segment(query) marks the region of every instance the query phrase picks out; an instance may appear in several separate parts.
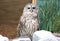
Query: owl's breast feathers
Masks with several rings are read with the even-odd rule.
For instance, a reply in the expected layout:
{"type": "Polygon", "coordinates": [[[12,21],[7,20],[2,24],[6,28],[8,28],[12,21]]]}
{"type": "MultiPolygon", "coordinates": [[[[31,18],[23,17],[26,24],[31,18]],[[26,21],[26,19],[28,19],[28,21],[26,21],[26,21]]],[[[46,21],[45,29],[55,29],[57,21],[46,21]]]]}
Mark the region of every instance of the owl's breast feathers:
{"type": "Polygon", "coordinates": [[[38,22],[38,17],[37,16],[29,15],[22,15],[20,19],[21,22],[24,23],[27,21],[32,20],[36,20],[34,21],[38,22]]]}
{"type": "Polygon", "coordinates": [[[36,24],[38,27],[39,21],[37,17],[30,16],[26,17],[27,16],[21,16],[21,20],[20,18],[21,22],[25,25],[25,24],[29,25],[27,24],[33,24],[31,25],[35,24],[34,25],[36,24]]]}

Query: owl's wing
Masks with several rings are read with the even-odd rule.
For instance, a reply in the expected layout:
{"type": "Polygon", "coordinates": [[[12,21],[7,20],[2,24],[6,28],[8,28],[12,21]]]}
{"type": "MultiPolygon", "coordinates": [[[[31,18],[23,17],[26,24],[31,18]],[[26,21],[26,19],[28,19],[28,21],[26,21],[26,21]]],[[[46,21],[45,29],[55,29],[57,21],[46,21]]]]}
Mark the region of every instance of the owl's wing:
{"type": "Polygon", "coordinates": [[[20,20],[17,28],[17,33],[18,37],[19,37],[23,27],[23,24],[20,20]]]}
{"type": "Polygon", "coordinates": [[[19,21],[17,29],[17,33],[18,37],[21,36],[22,31],[25,26],[24,24],[25,22],[25,17],[23,16],[22,15],[19,21]]]}

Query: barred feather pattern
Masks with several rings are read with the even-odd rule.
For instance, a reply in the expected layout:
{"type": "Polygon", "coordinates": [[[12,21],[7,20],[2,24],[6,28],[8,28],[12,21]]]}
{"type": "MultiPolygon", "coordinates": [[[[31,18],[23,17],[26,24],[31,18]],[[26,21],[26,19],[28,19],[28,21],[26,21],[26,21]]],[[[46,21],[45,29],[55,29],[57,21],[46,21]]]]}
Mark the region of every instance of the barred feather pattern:
{"type": "MultiPolygon", "coordinates": [[[[34,32],[37,31],[39,24],[38,16],[37,12],[32,12],[28,11],[30,12],[23,11],[23,13],[21,17],[20,18],[19,23],[17,29],[18,36],[25,36],[25,35],[31,38],[34,32]]],[[[34,9],[34,11],[35,11],[35,10],[34,9]]]]}

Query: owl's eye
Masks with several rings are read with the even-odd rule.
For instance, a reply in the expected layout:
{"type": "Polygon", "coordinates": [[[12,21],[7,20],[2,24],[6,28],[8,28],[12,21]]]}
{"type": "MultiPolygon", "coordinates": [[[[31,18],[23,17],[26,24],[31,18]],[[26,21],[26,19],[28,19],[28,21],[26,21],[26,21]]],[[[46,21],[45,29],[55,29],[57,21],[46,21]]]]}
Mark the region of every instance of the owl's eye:
{"type": "Polygon", "coordinates": [[[27,8],[30,9],[30,7],[27,8]]]}
{"type": "Polygon", "coordinates": [[[32,7],[32,9],[35,9],[37,7],[32,7]]]}

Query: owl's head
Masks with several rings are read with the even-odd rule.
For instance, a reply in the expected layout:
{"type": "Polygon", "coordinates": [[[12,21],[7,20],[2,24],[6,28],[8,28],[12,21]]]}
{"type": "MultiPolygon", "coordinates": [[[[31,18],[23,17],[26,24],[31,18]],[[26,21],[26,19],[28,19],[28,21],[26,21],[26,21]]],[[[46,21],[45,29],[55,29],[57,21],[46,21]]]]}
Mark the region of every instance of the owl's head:
{"type": "Polygon", "coordinates": [[[32,12],[37,13],[38,11],[38,7],[35,5],[31,3],[27,4],[24,8],[23,12],[29,12],[34,13],[32,12]]]}

